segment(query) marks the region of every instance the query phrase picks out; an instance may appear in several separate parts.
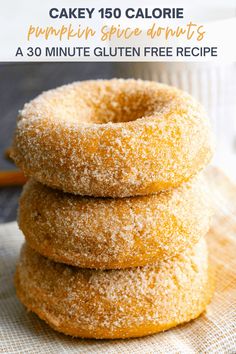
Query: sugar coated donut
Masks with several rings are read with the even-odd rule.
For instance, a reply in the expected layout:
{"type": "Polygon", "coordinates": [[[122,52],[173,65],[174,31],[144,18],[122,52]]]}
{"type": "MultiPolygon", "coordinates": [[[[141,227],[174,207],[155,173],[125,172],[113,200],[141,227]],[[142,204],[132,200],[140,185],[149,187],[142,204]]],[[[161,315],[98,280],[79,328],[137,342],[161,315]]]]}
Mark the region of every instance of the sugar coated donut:
{"type": "Polygon", "coordinates": [[[25,105],[19,116],[11,155],[15,162],[23,171],[26,176],[32,177],[44,184],[71,193],[90,196],[117,197],[144,195],[179,186],[182,182],[187,181],[208,163],[212,155],[212,149],[208,125],[204,110],[191,96],[175,88],[154,82],[135,80],[114,79],[105,81],[88,81],[67,85],[44,93],[25,105]]]}
{"type": "Polygon", "coordinates": [[[109,198],[94,198],[77,196],[48,188],[37,182],[32,180],[27,183],[21,196],[18,217],[19,227],[23,232],[29,245],[41,254],[59,262],[63,262],[81,267],[106,269],[131,267],[154,263],[158,260],[171,257],[196,243],[208,231],[211,211],[207,186],[202,176],[193,178],[176,189],[148,196],[113,199],[109,198]]]}
{"type": "Polygon", "coordinates": [[[22,303],[30,310],[34,312],[56,330],[74,336],[93,338],[119,338],[143,336],[165,330],[198,317],[205,309],[210,300],[213,289],[212,279],[209,275],[206,244],[204,238],[196,246],[171,260],[160,262],[156,265],[120,270],[95,270],[83,269],[53,262],[35,252],[28,246],[24,246],[17,269],[15,280],[17,294],[22,303]]]}

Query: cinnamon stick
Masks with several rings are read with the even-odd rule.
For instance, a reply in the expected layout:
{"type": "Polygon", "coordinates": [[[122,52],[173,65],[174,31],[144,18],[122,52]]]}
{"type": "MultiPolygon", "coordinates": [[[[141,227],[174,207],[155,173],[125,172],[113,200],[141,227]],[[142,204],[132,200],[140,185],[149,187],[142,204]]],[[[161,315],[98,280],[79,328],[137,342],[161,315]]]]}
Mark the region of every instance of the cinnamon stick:
{"type": "Polygon", "coordinates": [[[22,171],[18,170],[10,170],[6,171],[0,171],[0,187],[3,187],[17,185],[24,185],[27,179],[24,175],[22,171]]]}

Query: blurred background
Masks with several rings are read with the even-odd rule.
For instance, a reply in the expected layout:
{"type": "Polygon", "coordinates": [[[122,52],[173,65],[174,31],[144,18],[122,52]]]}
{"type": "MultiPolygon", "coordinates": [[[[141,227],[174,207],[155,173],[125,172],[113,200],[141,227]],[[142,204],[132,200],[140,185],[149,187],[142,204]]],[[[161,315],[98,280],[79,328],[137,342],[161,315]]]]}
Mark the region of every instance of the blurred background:
{"type": "MultiPolygon", "coordinates": [[[[78,63],[33,63],[11,64],[0,64],[0,106],[1,110],[0,123],[0,172],[16,168],[5,156],[5,151],[10,145],[16,122],[17,111],[22,108],[23,104],[36,96],[43,91],[78,80],[99,79],[108,79],[114,77],[132,77],[158,81],[178,87],[190,93],[205,106],[215,135],[216,153],[212,163],[222,169],[230,178],[236,182],[236,63],[221,64],[215,63],[163,63],[159,62],[153,63],[97,63],[78,63]]],[[[15,220],[18,200],[22,187],[0,187],[0,223],[15,220]]]]}

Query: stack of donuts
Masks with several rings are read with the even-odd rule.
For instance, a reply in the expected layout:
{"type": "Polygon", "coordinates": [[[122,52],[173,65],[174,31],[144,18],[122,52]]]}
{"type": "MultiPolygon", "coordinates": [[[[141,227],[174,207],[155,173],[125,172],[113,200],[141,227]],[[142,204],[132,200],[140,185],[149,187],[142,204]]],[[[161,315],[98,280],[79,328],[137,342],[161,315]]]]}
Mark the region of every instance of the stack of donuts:
{"type": "Polygon", "coordinates": [[[208,263],[207,246],[204,238],[209,228],[211,210],[206,183],[201,171],[212,158],[212,146],[208,123],[203,108],[189,95],[175,88],[154,82],[132,80],[112,79],[74,83],[43,93],[26,105],[19,113],[11,156],[29,179],[21,195],[18,222],[26,240],[22,248],[15,277],[17,295],[23,304],[56,330],[74,336],[93,338],[122,338],[143,336],[165,330],[198,317],[205,309],[213,293],[213,279],[208,263]]]}

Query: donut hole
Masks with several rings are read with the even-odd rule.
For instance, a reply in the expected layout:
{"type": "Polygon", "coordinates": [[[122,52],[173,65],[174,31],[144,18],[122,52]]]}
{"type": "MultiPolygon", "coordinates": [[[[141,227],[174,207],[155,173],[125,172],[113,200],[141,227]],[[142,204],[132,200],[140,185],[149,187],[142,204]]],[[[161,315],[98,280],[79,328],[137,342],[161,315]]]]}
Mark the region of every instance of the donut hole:
{"type": "Polygon", "coordinates": [[[111,123],[121,123],[134,121],[141,118],[145,116],[149,116],[154,112],[153,105],[150,101],[150,97],[147,97],[147,95],[141,94],[135,93],[137,94],[126,94],[112,95],[112,99],[108,94],[101,97],[100,104],[93,104],[90,115],[89,120],[92,123],[100,124],[111,123]]]}
{"type": "Polygon", "coordinates": [[[150,116],[155,112],[161,111],[166,105],[167,97],[163,95],[162,89],[157,94],[157,90],[145,89],[142,85],[131,88],[125,84],[114,86],[111,85],[105,86],[98,82],[91,87],[91,84],[87,84],[82,87],[78,85],[75,90],[64,91],[64,95],[57,102],[53,104],[54,110],[53,114],[58,117],[65,119],[70,119],[84,123],[95,124],[118,123],[122,123],[134,121],[140,118],[150,116]]]}

